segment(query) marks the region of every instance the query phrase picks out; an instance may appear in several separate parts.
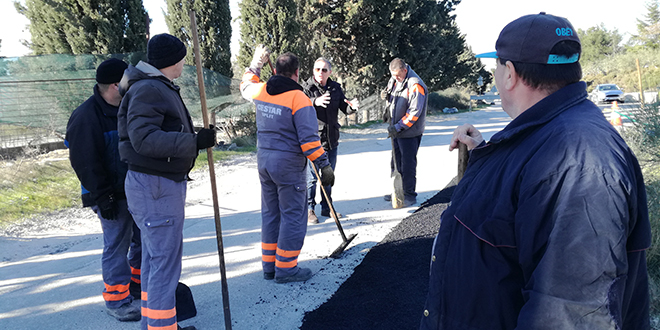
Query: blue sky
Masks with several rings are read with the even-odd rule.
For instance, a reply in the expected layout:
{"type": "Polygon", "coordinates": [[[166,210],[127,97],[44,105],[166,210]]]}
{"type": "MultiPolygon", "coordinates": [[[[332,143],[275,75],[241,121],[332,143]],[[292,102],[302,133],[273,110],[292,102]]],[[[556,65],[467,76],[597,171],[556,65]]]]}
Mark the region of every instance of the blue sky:
{"type": "MultiPolygon", "coordinates": [[[[576,29],[584,29],[604,23],[608,29],[618,29],[626,38],[631,34],[636,33],[636,18],[642,18],[646,13],[645,0],[615,1],[611,0],[599,1],[573,0],[536,1],[524,0],[462,0],[455,10],[457,24],[462,33],[466,35],[466,41],[475,53],[493,51],[496,39],[501,29],[509,22],[523,15],[536,13],[543,11],[551,14],[568,18],[576,29]]],[[[0,51],[0,56],[18,56],[27,54],[29,50],[20,44],[20,39],[29,39],[30,35],[25,27],[28,22],[24,17],[16,12],[13,6],[13,0],[0,0],[0,37],[2,44],[0,51]]],[[[151,27],[152,35],[168,31],[161,11],[166,8],[166,0],[143,0],[145,7],[153,21],[151,27]]],[[[236,53],[238,49],[238,26],[239,22],[233,21],[232,54],[236,53]]],[[[238,0],[229,0],[233,16],[238,15],[238,0]]],[[[490,65],[489,60],[484,60],[485,65],[490,65]]]]}

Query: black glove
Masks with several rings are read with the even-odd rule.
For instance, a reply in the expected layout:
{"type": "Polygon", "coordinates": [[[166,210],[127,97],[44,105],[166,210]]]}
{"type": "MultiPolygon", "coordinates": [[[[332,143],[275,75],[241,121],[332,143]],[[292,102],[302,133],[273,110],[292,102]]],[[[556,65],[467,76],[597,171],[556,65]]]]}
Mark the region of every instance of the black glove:
{"type": "Polygon", "coordinates": [[[399,134],[399,133],[394,125],[390,125],[387,130],[388,130],[388,137],[392,138],[396,138],[399,134]]]}
{"type": "Polygon", "coordinates": [[[197,134],[197,148],[201,150],[215,146],[216,143],[215,138],[216,138],[215,134],[215,130],[212,125],[211,128],[202,128],[197,134]]]}
{"type": "Polygon", "coordinates": [[[382,121],[383,119],[383,123],[389,123],[391,119],[391,117],[389,109],[386,108],[383,114],[382,121]]]}
{"type": "Polygon", "coordinates": [[[117,209],[113,194],[106,194],[102,196],[97,200],[97,206],[100,212],[103,219],[110,220],[117,220],[117,209]]]}
{"type": "Polygon", "coordinates": [[[321,175],[320,173],[321,179],[321,184],[324,186],[333,186],[334,184],[335,179],[334,172],[331,166],[327,165],[321,169],[321,175]]]}

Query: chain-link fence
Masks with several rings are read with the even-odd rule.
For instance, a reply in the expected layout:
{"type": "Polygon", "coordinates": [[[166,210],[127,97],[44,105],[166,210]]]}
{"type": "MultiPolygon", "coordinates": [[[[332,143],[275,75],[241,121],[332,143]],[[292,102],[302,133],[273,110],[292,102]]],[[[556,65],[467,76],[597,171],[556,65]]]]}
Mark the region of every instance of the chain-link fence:
{"type": "MultiPolygon", "coordinates": [[[[104,60],[112,57],[121,59],[133,65],[145,58],[143,53],[109,55],[50,55],[0,59],[0,157],[11,157],[29,150],[50,150],[63,147],[63,142],[69,115],[92,94],[95,83],[95,68],[104,60]]],[[[253,108],[240,97],[238,86],[239,81],[205,69],[204,77],[209,113],[216,115],[216,121],[220,127],[230,126],[244,117],[248,117],[253,108]]],[[[190,111],[196,126],[201,126],[203,121],[195,67],[185,66],[182,76],[174,82],[181,87],[181,95],[190,111]]],[[[241,131],[234,128],[230,134],[240,135],[241,131]]],[[[232,135],[225,138],[231,139],[232,135]]]]}

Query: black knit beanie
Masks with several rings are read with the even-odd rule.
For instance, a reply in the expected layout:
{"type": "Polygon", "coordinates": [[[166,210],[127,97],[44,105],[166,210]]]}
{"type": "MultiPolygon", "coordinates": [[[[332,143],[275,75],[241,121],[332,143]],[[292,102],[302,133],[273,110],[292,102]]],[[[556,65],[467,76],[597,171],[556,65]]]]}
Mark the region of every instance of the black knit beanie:
{"type": "Polygon", "coordinates": [[[186,46],[176,37],[166,33],[153,36],[149,41],[147,47],[147,53],[148,63],[158,69],[169,67],[177,63],[186,56],[186,46]]]}
{"type": "Polygon", "coordinates": [[[96,81],[101,84],[111,84],[120,82],[125,70],[129,66],[123,61],[115,58],[111,58],[104,61],[97,67],[96,74],[96,81]]]}

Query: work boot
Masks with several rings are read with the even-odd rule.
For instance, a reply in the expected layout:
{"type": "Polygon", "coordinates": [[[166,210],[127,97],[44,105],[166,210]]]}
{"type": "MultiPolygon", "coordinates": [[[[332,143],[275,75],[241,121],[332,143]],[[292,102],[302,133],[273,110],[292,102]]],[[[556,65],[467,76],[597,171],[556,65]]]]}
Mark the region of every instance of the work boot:
{"type": "Polygon", "coordinates": [[[275,282],[278,283],[301,282],[303,282],[309,279],[313,276],[311,269],[307,268],[299,268],[298,272],[295,274],[290,276],[284,277],[275,277],[275,282]]]}
{"type": "MultiPolygon", "coordinates": [[[[331,217],[330,210],[322,210],[321,215],[325,217],[331,217]]],[[[343,215],[340,213],[335,211],[336,214],[338,219],[343,218],[343,215]]]]}
{"type": "Polygon", "coordinates": [[[392,200],[391,194],[386,194],[388,195],[384,195],[383,199],[388,202],[391,202],[391,198],[392,200]]]}
{"type": "Polygon", "coordinates": [[[141,284],[133,281],[131,281],[129,286],[129,290],[131,297],[132,295],[135,300],[141,300],[141,284]]]}
{"type": "Polygon", "coordinates": [[[132,306],[130,303],[126,303],[118,308],[107,308],[106,312],[111,316],[122,322],[126,322],[139,321],[141,320],[141,312],[140,307],[136,306],[132,306]]]}
{"type": "Polygon", "coordinates": [[[311,224],[315,224],[319,223],[318,217],[315,214],[314,210],[312,209],[308,209],[308,223],[311,224]]]}
{"type": "Polygon", "coordinates": [[[275,272],[264,272],[263,275],[264,279],[269,280],[273,280],[275,277],[275,272]]]}
{"type": "Polygon", "coordinates": [[[177,323],[177,330],[196,330],[196,327],[192,326],[188,326],[183,328],[179,325],[177,323]]]}

